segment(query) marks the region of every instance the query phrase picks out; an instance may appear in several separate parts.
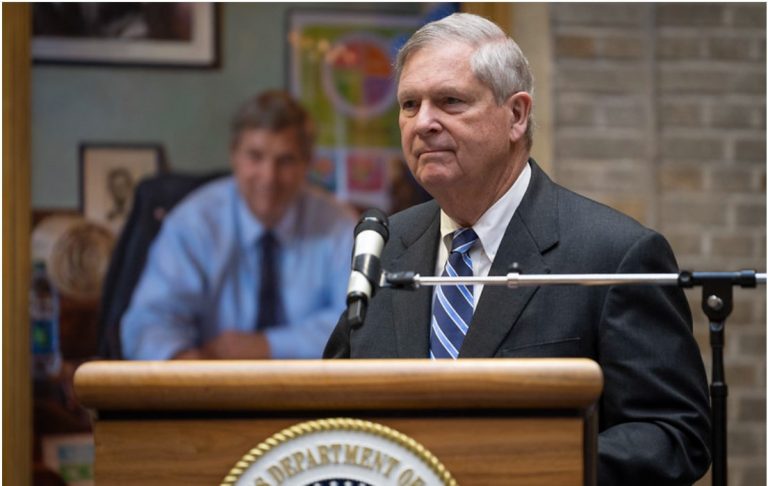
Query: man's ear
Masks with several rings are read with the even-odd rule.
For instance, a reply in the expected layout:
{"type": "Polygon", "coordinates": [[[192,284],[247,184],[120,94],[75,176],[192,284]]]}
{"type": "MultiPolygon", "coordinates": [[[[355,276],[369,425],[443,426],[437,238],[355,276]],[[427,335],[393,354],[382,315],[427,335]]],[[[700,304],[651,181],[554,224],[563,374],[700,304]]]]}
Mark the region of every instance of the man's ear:
{"type": "Polygon", "coordinates": [[[511,142],[518,142],[524,138],[527,130],[533,101],[531,96],[528,92],[521,91],[510,96],[504,103],[510,112],[510,130],[509,134],[511,142]]]}

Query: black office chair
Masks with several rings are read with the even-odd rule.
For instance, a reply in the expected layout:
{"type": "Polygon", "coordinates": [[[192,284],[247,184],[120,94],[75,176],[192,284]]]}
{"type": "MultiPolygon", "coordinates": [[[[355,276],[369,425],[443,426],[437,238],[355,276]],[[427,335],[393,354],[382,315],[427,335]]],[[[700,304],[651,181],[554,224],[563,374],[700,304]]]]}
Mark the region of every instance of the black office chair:
{"type": "Polygon", "coordinates": [[[143,270],[150,245],[160,230],[165,215],[191,191],[203,184],[229,173],[220,171],[215,173],[201,174],[165,173],[143,180],[136,188],[132,209],[117,242],[106,274],[102,292],[99,322],[99,354],[102,359],[122,359],[120,339],[120,321],[129,304],[134,289],[143,270]]]}

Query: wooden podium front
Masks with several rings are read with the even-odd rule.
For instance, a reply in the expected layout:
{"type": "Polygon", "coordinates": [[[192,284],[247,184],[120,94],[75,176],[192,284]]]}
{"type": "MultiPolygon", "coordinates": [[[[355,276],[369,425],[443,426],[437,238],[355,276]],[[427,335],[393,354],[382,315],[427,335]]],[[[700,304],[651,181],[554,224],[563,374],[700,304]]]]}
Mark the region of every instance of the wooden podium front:
{"type": "Polygon", "coordinates": [[[95,481],[98,486],[121,485],[220,485],[235,464],[251,449],[280,431],[302,422],[338,417],[362,419],[392,428],[420,443],[442,463],[459,485],[556,485],[596,484],[596,404],[602,389],[602,375],[597,363],[584,359],[497,359],[487,360],[210,361],[134,362],[89,362],[78,369],[75,378],[76,392],[82,403],[95,411],[95,481]]]}

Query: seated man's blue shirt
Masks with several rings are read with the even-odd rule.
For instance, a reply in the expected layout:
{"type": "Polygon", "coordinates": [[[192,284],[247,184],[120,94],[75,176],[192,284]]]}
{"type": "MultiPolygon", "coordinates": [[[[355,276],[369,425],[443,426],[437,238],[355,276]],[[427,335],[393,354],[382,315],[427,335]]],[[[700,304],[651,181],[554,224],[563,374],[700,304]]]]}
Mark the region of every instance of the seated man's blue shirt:
{"type": "MultiPolygon", "coordinates": [[[[153,360],[169,359],[184,350],[200,346],[225,330],[248,332],[256,329],[261,266],[259,241],[265,229],[249,210],[232,177],[212,182],[192,193],[168,215],[150,250],[147,263],[121,323],[121,340],[124,357],[128,359],[153,360]]],[[[320,358],[326,341],[345,306],[346,294],[354,236],[355,217],[351,211],[328,195],[312,188],[306,188],[273,230],[280,244],[279,273],[281,304],[285,321],[264,331],[274,358],[320,358]]]]}

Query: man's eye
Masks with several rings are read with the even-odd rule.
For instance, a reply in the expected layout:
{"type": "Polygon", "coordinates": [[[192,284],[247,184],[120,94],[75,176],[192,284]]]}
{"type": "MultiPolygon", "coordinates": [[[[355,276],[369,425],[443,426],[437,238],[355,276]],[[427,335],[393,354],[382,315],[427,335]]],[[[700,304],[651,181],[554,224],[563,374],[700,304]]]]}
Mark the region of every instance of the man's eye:
{"type": "Polygon", "coordinates": [[[411,110],[415,108],[416,104],[414,101],[408,100],[401,103],[401,109],[404,110],[411,110]]]}
{"type": "Polygon", "coordinates": [[[461,103],[461,100],[457,98],[452,97],[448,97],[445,99],[445,103],[449,105],[451,105],[461,103]]]}

